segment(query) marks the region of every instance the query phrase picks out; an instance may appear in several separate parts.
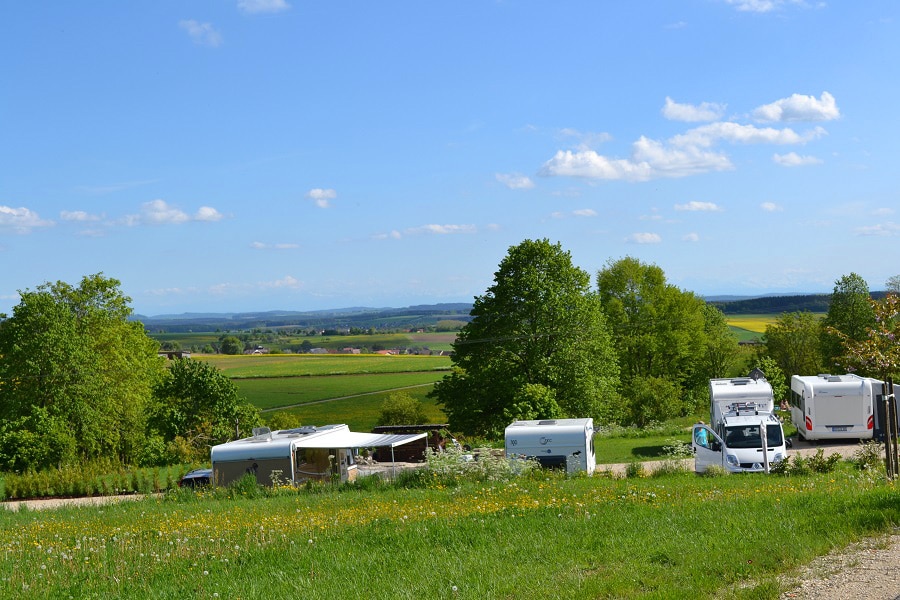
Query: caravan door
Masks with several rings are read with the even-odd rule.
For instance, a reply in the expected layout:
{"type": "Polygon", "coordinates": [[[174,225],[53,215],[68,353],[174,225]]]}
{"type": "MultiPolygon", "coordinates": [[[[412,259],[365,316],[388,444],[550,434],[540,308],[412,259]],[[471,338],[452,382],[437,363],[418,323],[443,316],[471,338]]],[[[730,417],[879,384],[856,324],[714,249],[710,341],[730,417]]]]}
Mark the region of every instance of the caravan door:
{"type": "Polygon", "coordinates": [[[714,465],[724,467],[724,444],[722,440],[712,429],[705,425],[699,423],[693,426],[692,437],[692,448],[695,458],[695,472],[702,473],[706,471],[709,466],[714,465]]]}

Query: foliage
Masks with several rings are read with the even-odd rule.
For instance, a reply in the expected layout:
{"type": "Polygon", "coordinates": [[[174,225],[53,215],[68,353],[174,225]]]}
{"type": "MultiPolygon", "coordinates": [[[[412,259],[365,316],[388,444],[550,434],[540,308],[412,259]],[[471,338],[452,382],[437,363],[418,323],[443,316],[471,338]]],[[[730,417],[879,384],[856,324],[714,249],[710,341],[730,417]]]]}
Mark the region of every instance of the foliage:
{"type": "Polygon", "coordinates": [[[855,272],[838,279],[835,284],[828,313],[823,321],[822,348],[826,366],[832,370],[840,366],[840,359],[843,355],[845,341],[850,340],[858,342],[866,339],[868,330],[875,325],[875,315],[868,286],[864,279],[855,272]]]}
{"type": "Polygon", "coordinates": [[[0,468],[7,470],[40,469],[110,456],[125,462],[133,461],[141,450],[145,425],[145,407],[151,397],[151,389],[163,372],[162,362],[157,355],[157,343],[147,336],[141,324],[127,320],[131,314],[130,299],[119,292],[119,281],[98,274],[84,277],[77,288],[63,282],[41,284],[36,290],[20,291],[20,302],[13,310],[12,316],[0,323],[0,468]]]}
{"type": "Polygon", "coordinates": [[[378,419],[378,425],[400,425],[423,424],[428,422],[422,402],[415,398],[405,391],[398,391],[389,394],[381,406],[381,412],[378,419]]]}
{"type": "Polygon", "coordinates": [[[766,381],[772,386],[773,393],[776,404],[783,399],[787,398],[790,390],[789,383],[784,373],[773,358],[766,356],[762,356],[756,362],[754,366],[760,370],[765,374],[766,381]]]}
{"type": "Polygon", "coordinates": [[[657,420],[667,420],[682,416],[688,413],[694,407],[685,405],[680,388],[677,383],[661,377],[645,376],[637,376],[631,380],[629,393],[630,403],[629,422],[641,427],[657,420]]]}
{"type": "Polygon", "coordinates": [[[875,472],[885,470],[884,445],[873,440],[869,440],[860,444],[859,448],[853,454],[852,461],[860,470],[875,472]]]}
{"type": "Polygon", "coordinates": [[[645,387],[640,381],[669,381],[669,391],[685,391],[704,388],[708,379],[725,370],[737,352],[737,343],[720,311],[709,307],[697,296],[667,283],[662,269],[656,265],[646,264],[630,256],[616,261],[610,261],[597,275],[598,291],[606,317],[612,331],[621,368],[622,390],[626,403],[626,414],[643,422],[653,419],[664,419],[675,412],[675,406],[685,402],[681,397],[659,400],[651,407],[639,406],[646,400],[645,387]],[[656,408],[665,411],[654,416],[656,408]]]}
{"type": "Polygon", "coordinates": [[[292,429],[300,427],[302,424],[300,417],[294,413],[292,413],[285,411],[277,411],[266,417],[266,424],[272,431],[292,429]]]}
{"type": "Polygon", "coordinates": [[[190,468],[186,465],[164,468],[130,468],[105,460],[100,460],[39,471],[29,471],[19,474],[9,473],[4,476],[5,487],[2,499],[11,500],[56,497],[87,497],[101,495],[112,495],[142,493],[157,493],[177,486],[177,482],[190,468]]]}
{"type": "Polygon", "coordinates": [[[890,294],[880,300],[868,300],[874,314],[874,325],[867,330],[864,338],[860,340],[854,339],[844,332],[832,327],[829,332],[839,340],[843,348],[843,356],[840,360],[846,367],[848,371],[853,370],[858,371],[863,375],[875,376],[883,380],[897,373],[900,366],[900,333],[900,295],[890,294]]]}
{"type": "Polygon", "coordinates": [[[887,279],[885,284],[885,288],[888,293],[900,294],[900,275],[893,275],[887,279]]]}
{"type": "Polygon", "coordinates": [[[772,464],[770,469],[771,473],[793,476],[807,475],[811,473],[829,473],[833,472],[841,461],[842,457],[839,453],[833,453],[826,457],[823,449],[819,448],[814,455],[805,457],[798,454],[786,457],[784,460],[772,464]]]}
{"type": "Polygon", "coordinates": [[[220,342],[220,350],[222,354],[229,355],[237,355],[242,354],[243,348],[243,344],[239,338],[235,336],[223,336],[220,342]]]}
{"type": "Polygon", "coordinates": [[[822,372],[823,362],[820,343],[821,323],[815,315],[809,312],[782,313],[775,324],[767,326],[764,338],[767,354],[774,360],[785,375],[804,374],[817,374],[822,372]]]}
{"type": "Polygon", "coordinates": [[[570,254],[545,239],[536,241],[526,240],[510,249],[494,276],[494,283],[483,295],[476,298],[472,311],[472,321],[462,328],[454,345],[453,372],[434,387],[433,395],[443,407],[452,430],[467,434],[498,436],[507,423],[506,415],[524,401],[529,415],[558,406],[562,415],[574,417],[592,417],[599,421],[606,420],[616,408],[614,401],[618,374],[615,354],[598,297],[590,291],[590,276],[572,264],[570,254]],[[538,388],[522,389],[529,384],[540,385],[554,393],[537,393],[538,388]]]}
{"type": "Polygon", "coordinates": [[[172,362],[167,374],[154,389],[154,397],[149,413],[149,426],[151,431],[159,435],[168,443],[180,438],[187,442],[198,458],[207,456],[209,446],[237,438],[249,436],[252,429],[260,424],[259,411],[239,396],[235,385],[211,364],[190,359],[179,359],[172,362]]]}

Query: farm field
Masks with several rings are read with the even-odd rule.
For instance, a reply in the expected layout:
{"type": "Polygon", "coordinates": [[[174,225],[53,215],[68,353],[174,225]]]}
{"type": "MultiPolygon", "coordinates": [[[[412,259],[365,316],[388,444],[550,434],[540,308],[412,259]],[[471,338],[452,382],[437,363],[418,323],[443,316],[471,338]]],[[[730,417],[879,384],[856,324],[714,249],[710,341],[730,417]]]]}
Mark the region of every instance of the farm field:
{"type": "Polygon", "coordinates": [[[283,334],[276,331],[271,333],[235,332],[151,332],[147,335],[160,342],[175,342],[185,349],[198,348],[217,343],[222,335],[249,335],[250,339],[268,348],[275,353],[298,347],[307,340],[311,347],[339,350],[348,347],[373,349],[378,348],[428,348],[433,351],[442,351],[449,352],[456,337],[456,332],[435,332],[381,333],[357,335],[308,336],[283,334]]]}
{"type": "Polygon", "coordinates": [[[451,367],[451,359],[445,356],[416,356],[412,355],[394,356],[372,355],[311,355],[307,354],[287,355],[243,355],[237,356],[215,355],[194,355],[195,359],[210,362],[231,379],[320,376],[325,375],[357,375],[439,371],[449,371],[451,367]]]}
{"type": "Polygon", "coordinates": [[[287,490],[270,497],[219,497],[206,493],[181,493],[103,507],[66,508],[47,512],[22,511],[0,513],[0,574],[5,596],[21,598],[286,598],[545,598],[734,598],[777,599],[787,590],[779,576],[860,538],[888,533],[900,523],[900,505],[895,486],[843,463],[834,473],[792,477],[758,475],[701,478],[686,472],[634,479],[543,477],[414,489],[287,490]],[[761,519],[765,526],[748,526],[748,518],[761,519]]]}
{"type": "Polygon", "coordinates": [[[430,388],[432,384],[443,377],[443,373],[424,372],[422,373],[393,373],[362,375],[344,375],[305,377],[255,378],[233,379],[241,395],[263,411],[332,399],[410,387],[426,385],[430,388]]]}

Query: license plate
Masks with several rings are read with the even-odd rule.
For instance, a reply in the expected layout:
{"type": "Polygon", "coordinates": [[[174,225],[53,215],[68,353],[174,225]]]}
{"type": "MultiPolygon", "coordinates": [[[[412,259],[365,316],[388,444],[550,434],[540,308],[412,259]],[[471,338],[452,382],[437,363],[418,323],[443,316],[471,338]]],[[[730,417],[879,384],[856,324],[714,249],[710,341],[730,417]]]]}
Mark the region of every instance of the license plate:
{"type": "Polygon", "coordinates": [[[849,429],[845,426],[835,426],[831,428],[833,432],[845,432],[849,429]]]}

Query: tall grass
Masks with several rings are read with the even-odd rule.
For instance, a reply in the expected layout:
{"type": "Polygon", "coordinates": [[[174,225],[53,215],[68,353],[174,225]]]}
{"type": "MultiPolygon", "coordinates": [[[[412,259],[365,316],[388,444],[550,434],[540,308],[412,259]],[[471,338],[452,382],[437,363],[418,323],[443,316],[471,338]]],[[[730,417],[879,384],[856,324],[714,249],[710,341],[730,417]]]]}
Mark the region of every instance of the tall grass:
{"type": "Polygon", "coordinates": [[[569,478],[546,474],[533,478],[409,489],[381,488],[342,493],[323,487],[255,497],[179,493],[157,499],[106,507],[0,514],[0,576],[6,597],[251,598],[301,596],[311,598],[722,598],[777,598],[782,590],[776,576],[859,537],[884,533],[900,522],[900,498],[895,487],[843,464],[836,472],[791,478],[756,475],[704,478],[680,472],[647,479],[569,478]]]}

